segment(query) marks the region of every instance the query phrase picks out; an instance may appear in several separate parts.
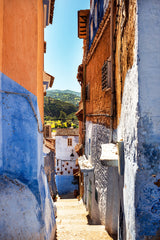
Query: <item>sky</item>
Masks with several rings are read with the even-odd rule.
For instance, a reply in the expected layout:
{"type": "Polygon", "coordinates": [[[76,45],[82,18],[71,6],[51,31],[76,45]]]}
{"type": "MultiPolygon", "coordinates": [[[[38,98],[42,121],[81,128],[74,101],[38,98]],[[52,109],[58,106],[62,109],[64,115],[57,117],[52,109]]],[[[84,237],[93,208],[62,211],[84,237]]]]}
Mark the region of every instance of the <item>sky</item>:
{"type": "Polygon", "coordinates": [[[46,53],[44,55],[44,68],[47,73],[55,77],[54,83],[53,84],[52,89],[66,90],[67,89],[80,92],[80,86],[76,78],[78,66],[82,63],[83,51],[83,39],[78,39],[78,10],[89,9],[90,0],[55,0],[55,6],[53,19],[53,23],[45,28],[45,40],[47,43],[46,53]]]}

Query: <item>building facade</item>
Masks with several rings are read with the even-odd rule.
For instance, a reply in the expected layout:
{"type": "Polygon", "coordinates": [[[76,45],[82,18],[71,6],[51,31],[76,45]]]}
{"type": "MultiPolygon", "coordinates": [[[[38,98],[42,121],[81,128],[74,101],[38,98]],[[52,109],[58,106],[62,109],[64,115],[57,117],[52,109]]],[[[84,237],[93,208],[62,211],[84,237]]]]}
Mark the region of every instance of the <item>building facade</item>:
{"type": "Polygon", "coordinates": [[[80,132],[80,139],[79,143],[82,150],[77,152],[82,155],[79,159],[79,164],[84,177],[82,184],[84,184],[84,193],[83,198],[93,222],[99,222],[105,225],[105,227],[109,234],[116,238],[129,240],[136,239],[159,239],[160,224],[159,223],[159,168],[160,164],[159,151],[159,142],[160,136],[158,123],[160,116],[158,109],[158,105],[160,98],[158,93],[160,86],[158,80],[160,75],[159,70],[160,63],[159,58],[160,49],[158,44],[159,34],[159,21],[158,14],[160,10],[160,3],[156,0],[152,1],[98,0],[90,0],[90,10],[81,10],[78,14],[78,36],[84,40],[84,52],[83,61],[78,70],[77,78],[81,85],[82,95],[77,116],[79,118],[80,132]]]}
{"type": "Polygon", "coordinates": [[[0,113],[0,180],[2,187],[0,190],[0,206],[1,211],[0,230],[0,239],[54,239],[56,227],[52,202],[49,191],[46,176],[44,172],[43,149],[43,87],[44,27],[51,23],[53,15],[54,1],[44,0],[26,1],[25,2],[17,0],[9,1],[0,0],[0,98],[1,102],[0,113]]]}
{"type": "Polygon", "coordinates": [[[74,149],[79,140],[78,131],[78,129],[67,129],[63,128],[65,129],[57,129],[55,139],[55,148],[56,154],[55,152],[56,172],[56,181],[58,193],[60,195],[62,194],[73,193],[78,191],[78,180],[76,176],[74,176],[77,172],[78,171],[78,167],[76,164],[76,159],[78,159],[78,156],[74,149]]]}

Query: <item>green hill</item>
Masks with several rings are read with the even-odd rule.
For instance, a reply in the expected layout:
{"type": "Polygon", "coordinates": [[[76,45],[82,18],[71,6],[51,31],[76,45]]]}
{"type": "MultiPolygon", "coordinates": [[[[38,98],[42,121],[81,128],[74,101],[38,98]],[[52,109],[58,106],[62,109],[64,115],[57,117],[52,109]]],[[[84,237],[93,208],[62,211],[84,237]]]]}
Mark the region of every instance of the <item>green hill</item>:
{"type": "Polygon", "coordinates": [[[61,111],[65,113],[67,115],[69,115],[76,112],[78,109],[78,107],[73,104],[54,99],[50,97],[44,97],[44,116],[47,117],[47,116],[50,117],[58,119],[60,115],[60,113],[61,111]]]}
{"type": "Polygon", "coordinates": [[[60,100],[60,101],[73,104],[77,106],[78,106],[80,99],[81,93],[79,92],[77,92],[69,90],[47,90],[47,92],[46,96],[49,97],[50,97],[56,100],[60,100]]]}

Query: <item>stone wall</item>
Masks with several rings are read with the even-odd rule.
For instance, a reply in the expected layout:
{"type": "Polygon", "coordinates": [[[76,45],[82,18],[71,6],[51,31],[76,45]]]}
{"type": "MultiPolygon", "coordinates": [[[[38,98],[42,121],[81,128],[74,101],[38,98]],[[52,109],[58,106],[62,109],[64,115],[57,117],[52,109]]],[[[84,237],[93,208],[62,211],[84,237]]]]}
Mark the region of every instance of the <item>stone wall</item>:
{"type": "Polygon", "coordinates": [[[50,191],[50,192],[52,199],[55,199],[57,192],[57,190],[55,178],[55,153],[51,151],[49,151],[44,158],[44,169],[46,174],[49,187],[50,191]]]}
{"type": "Polygon", "coordinates": [[[108,167],[102,165],[100,161],[101,151],[101,144],[107,143],[109,142],[110,130],[105,127],[105,126],[97,124],[93,124],[92,122],[86,122],[86,126],[85,153],[88,159],[91,159],[91,162],[94,167],[94,171],[88,174],[87,179],[84,175],[85,181],[85,190],[87,190],[87,199],[86,203],[90,213],[91,218],[94,223],[99,223],[105,224],[107,231],[111,234],[117,234],[118,214],[118,172],[116,168],[108,167]],[[90,151],[90,155],[89,156],[89,151],[90,151]],[[91,151],[89,149],[91,147],[91,151]]]}

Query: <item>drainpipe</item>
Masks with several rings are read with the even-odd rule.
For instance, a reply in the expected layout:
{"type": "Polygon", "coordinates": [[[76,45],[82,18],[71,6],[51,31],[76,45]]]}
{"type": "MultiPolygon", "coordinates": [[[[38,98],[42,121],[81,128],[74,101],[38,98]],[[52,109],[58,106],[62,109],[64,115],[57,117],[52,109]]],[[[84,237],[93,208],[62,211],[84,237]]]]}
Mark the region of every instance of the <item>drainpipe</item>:
{"type": "Polygon", "coordinates": [[[113,50],[114,44],[113,45],[114,37],[114,18],[113,20],[114,16],[114,0],[111,0],[111,14],[110,31],[110,39],[111,55],[111,112],[110,129],[110,142],[113,142],[113,128],[114,112],[114,104],[115,92],[114,75],[114,48],[113,50]]]}

